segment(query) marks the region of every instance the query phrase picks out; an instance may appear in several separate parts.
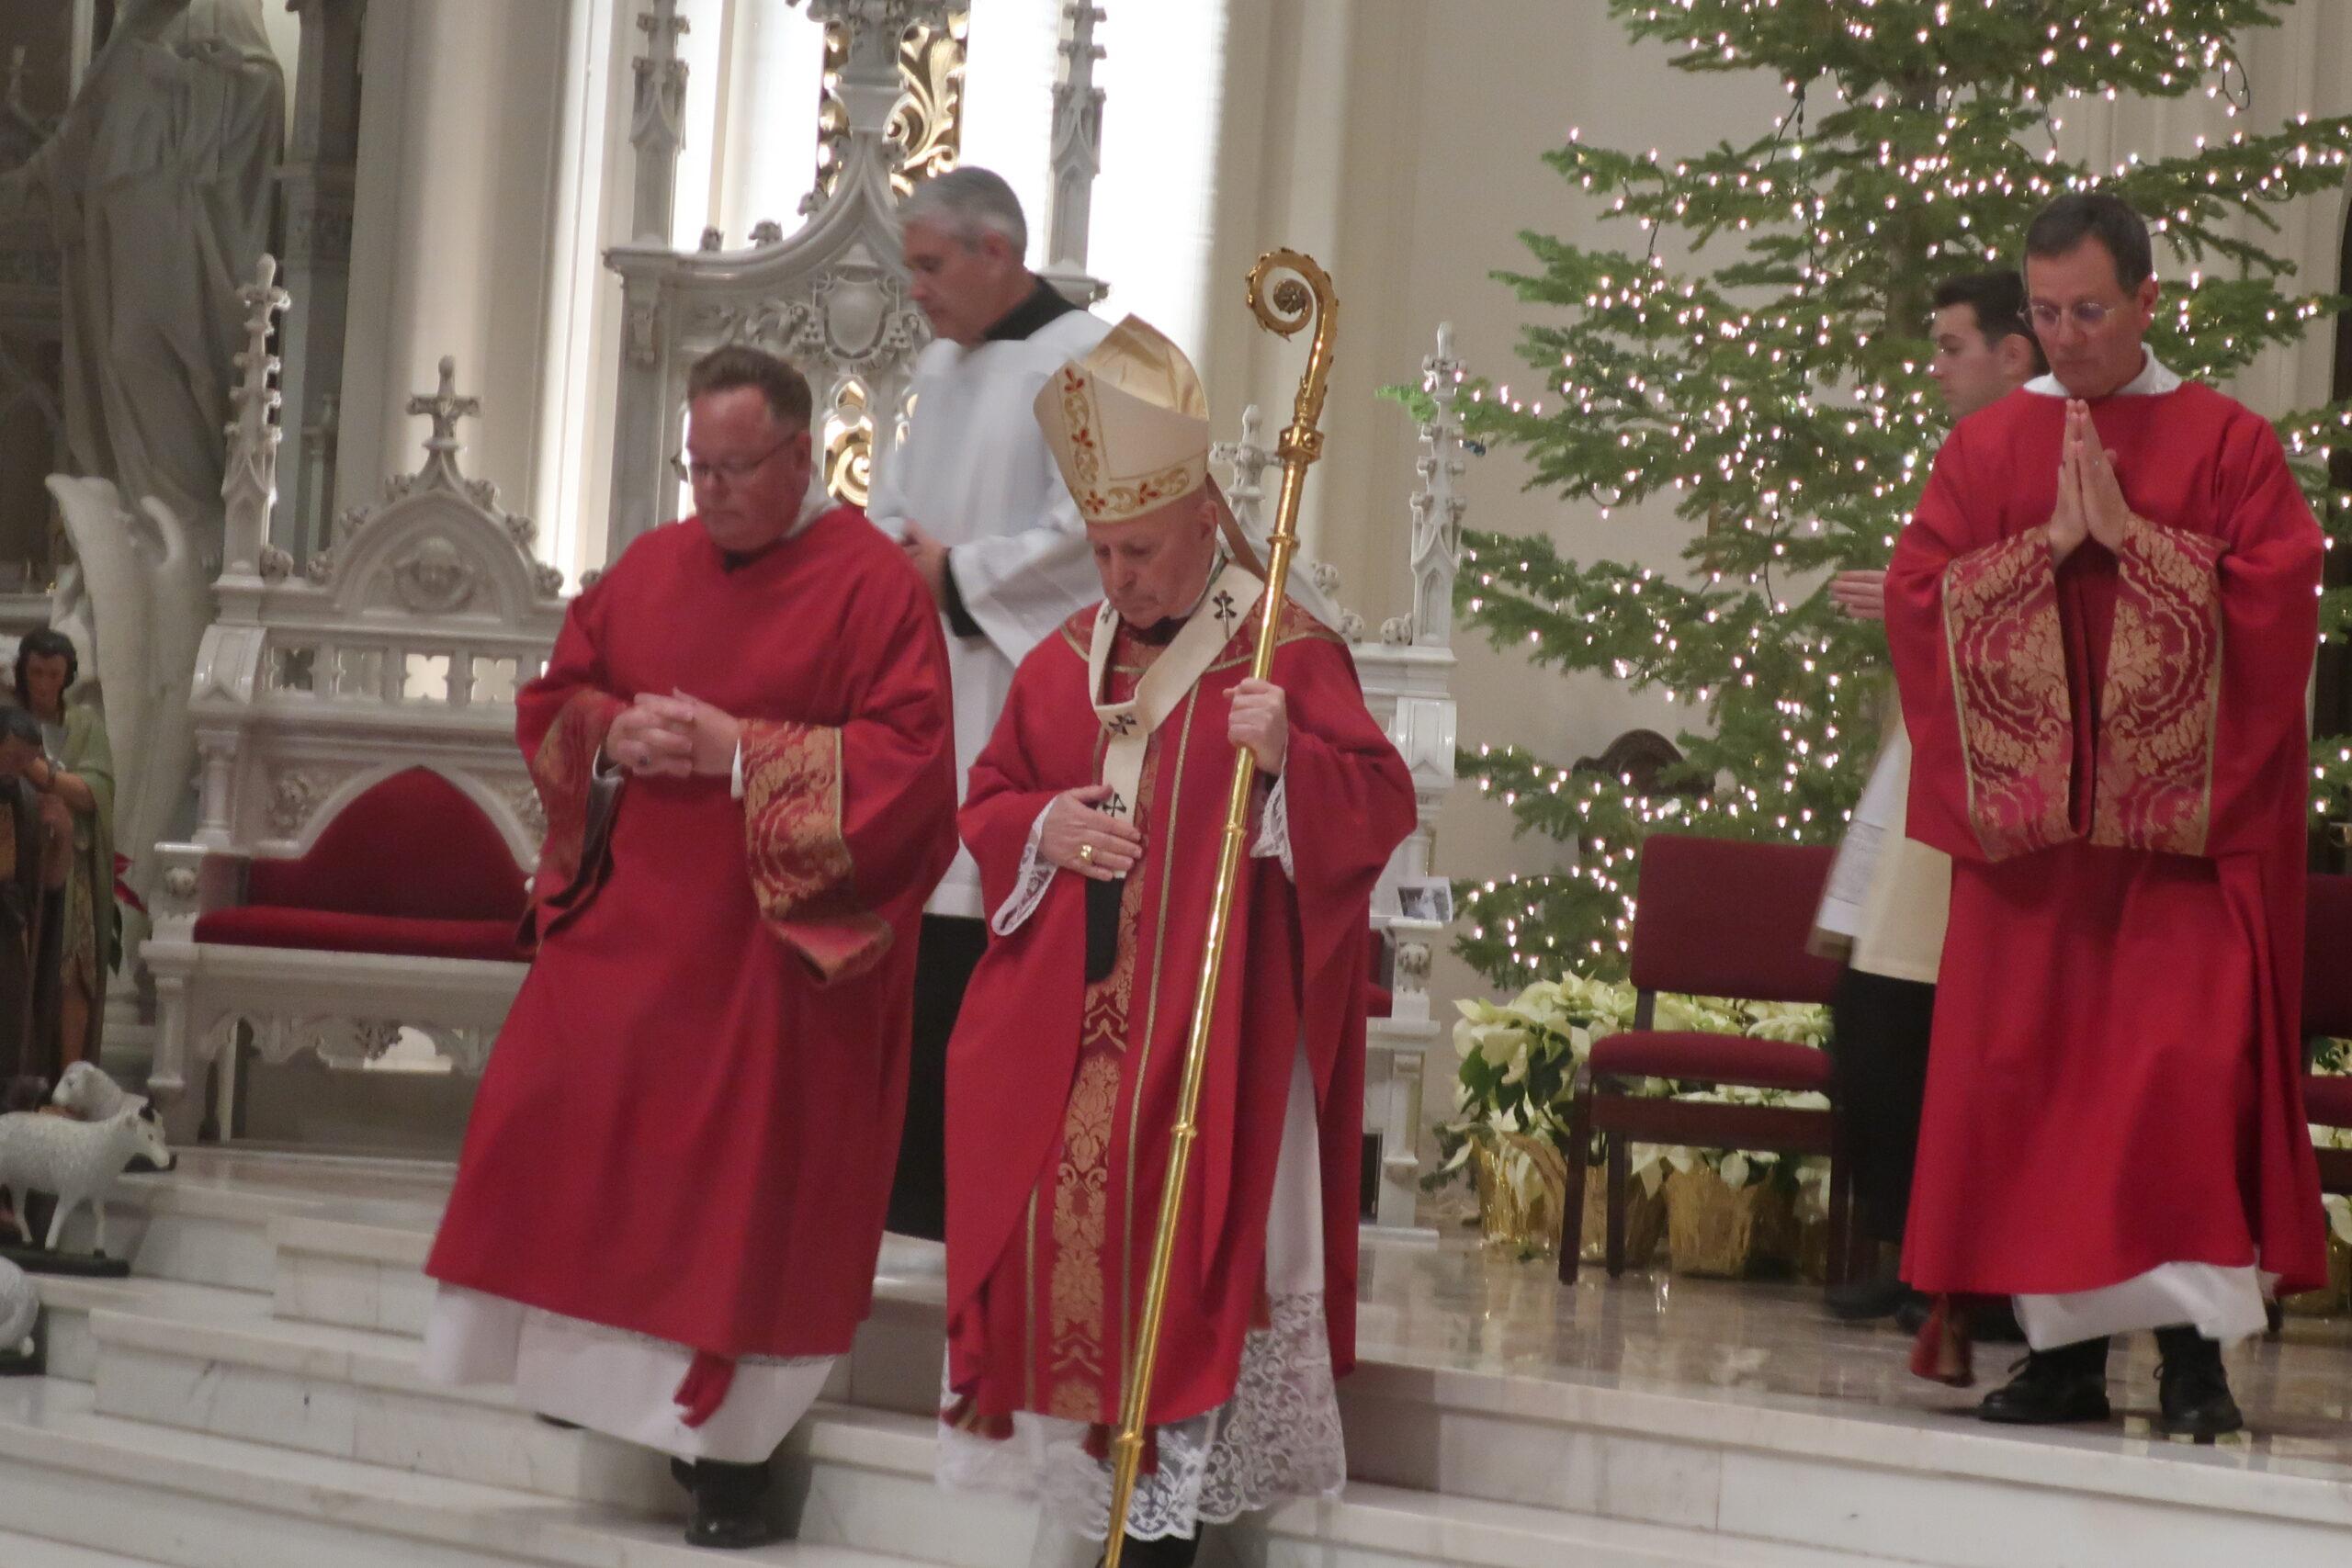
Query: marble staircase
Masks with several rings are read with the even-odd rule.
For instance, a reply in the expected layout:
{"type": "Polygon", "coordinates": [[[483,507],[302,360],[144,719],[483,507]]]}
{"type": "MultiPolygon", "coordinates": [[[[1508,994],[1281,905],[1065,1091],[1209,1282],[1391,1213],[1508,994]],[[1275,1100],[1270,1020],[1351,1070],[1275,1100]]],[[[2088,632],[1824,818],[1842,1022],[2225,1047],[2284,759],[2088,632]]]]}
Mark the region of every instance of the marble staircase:
{"type": "MultiPolygon", "coordinates": [[[[198,1154],[175,1177],[138,1179],[109,1225],[139,1272],[126,1282],[50,1280],[51,1376],[0,1383],[0,1563],[11,1568],[280,1568],[550,1564],[571,1568],[708,1568],[676,1535],[680,1497],[658,1458],[596,1435],[548,1427],[496,1392],[426,1384],[413,1367],[431,1290],[419,1271],[447,1177],[428,1168],[198,1154]]],[[[1377,1276],[1443,1278],[1425,1250],[1373,1258],[1364,1366],[1344,1385],[1353,1478],[1342,1499],[1294,1505],[1213,1548],[1203,1562],[1326,1568],[1553,1562],[1649,1568],[1932,1563],[1956,1568],[2102,1562],[2126,1540],[2137,1563],[2340,1562],[2352,1537],[2352,1468],[2246,1461],[2224,1452],[2154,1460],[2092,1441],[2020,1442],[1968,1424],[1729,1390],[1600,1382],[1490,1336],[1556,1299],[1531,1271],[1498,1277],[1507,1294],[1421,1315],[1402,1290],[1383,1300],[1377,1276]]],[[[766,1563],[1011,1568],[1031,1562],[1033,1517],[1013,1503],[941,1493],[931,1479],[941,1318],[937,1250],[893,1244],[885,1255],[874,1316],[780,1465],[800,1539],[738,1560],[766,1563]]],[[[1612,1312],[1636,1298],[1594,1296],[1612,1312]]]]}

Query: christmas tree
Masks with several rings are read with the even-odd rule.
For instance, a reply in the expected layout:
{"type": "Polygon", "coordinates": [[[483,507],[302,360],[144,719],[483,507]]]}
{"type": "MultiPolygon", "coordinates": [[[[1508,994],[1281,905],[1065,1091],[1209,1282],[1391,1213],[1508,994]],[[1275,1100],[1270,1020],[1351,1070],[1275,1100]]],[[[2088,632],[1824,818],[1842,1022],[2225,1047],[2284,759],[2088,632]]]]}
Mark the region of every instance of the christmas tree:
{"type": "MultiPolygon", "coordinates": [[[[1653,829],[1821,842],[1838,836],[1877,749],[1885,652],[1882,627],[1841,619],[1825,592],[1831,570],[1883,566],[1947,426],[1927,375],[1930,290],[1940,276],[2018,262],[2025,223],[2053,195],[2096,185],[2123,197],[2150,220],[2165,290],[2150,347],[2184,377],[2218,383],[2344,307],[2246,234],[2274,228],[2278,205],[2344,184],[2352,119],[2311,119],[2199,141],[2194,150],[2096,169],[2063,157],[2058,138],[2071,106],[2088,96],[2213,97],[2235,126],[2252,96],[2233,37],[2276,23],[2287,0],[1612,0],[1609,10],[1634,39],[1667,42],[1680,72],[1774,72],[1787,86],[1787,110],[1751,141],[1676,155],[1608,151],[1577,136],[1546,160],[1627,235],[1614,250],[1524,235],[1537,267],[1505,278],[1537,312],[1519,344],[1535,386],[1479,389],[1471,434],[1523,451],[1538,485],[1600,511],[1656,501],[1699,527],[1679,574],[1561,555],[1547,538],[1475,534],[1466,538],[1460,604],[1471,625],[1546,667],[1605,672],[1686,708],[1684,793],[1645,795],[1625,780],[1574,772],[1513,746],[1477,746],[1462,768],[1532,831],[1580,845],[1574,872],[1463,887],[1463,952],[1494,982],[1512,985],[1563,970],[1622,974],[1638,841],[1653,829]],[[1692,261],[1668,265],[1660,241],[1692,261]]],[[[2345,498],[2328,491],[2326,446],[2352,409],[2335,405],[2281,413],[2277,425],[2332,536],[2346,524],[2345,498]]],[[[2341,813],[2352,795],[2352,743],[2332,737],[2315,746],[2315,811],[2341,813]]],[[[2342,594],[2331,589],[2322,622],[2332,634],[2344,624],[2342,594]]]]}

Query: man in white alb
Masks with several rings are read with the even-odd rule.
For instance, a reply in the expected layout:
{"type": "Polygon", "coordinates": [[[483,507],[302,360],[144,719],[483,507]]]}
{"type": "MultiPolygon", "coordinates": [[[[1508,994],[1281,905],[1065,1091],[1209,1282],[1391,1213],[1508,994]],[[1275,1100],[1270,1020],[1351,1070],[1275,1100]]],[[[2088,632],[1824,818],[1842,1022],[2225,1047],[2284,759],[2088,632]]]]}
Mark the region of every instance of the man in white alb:
{"type": "MultiPolygon", "coordinates": [[[[928,179],[901,205],[902,254],[914,299],[937,335],[916,363],[910,433],[879,476],[867,509],[871,521],[899,541],[931,588],[945,624],[953,685],[958,790],[994,728],[1019,660],[1065,620],[1102,594],[1082,521],[1032,412],[1036,394],[1059,366],[1090,351],[1108,332],[1107,323],[1073,305],[1024,265],[1027,228],[1017,196],[1000,175],[967,166],[928,179]]],[[[913,1043],[906,1115],[888,1223],[895,1232],[944,1238],[944,1092],[945,1044],[986,938],[978,875],[969,853],[963,851],[926,907],[920,939],[913,1043]]]]}

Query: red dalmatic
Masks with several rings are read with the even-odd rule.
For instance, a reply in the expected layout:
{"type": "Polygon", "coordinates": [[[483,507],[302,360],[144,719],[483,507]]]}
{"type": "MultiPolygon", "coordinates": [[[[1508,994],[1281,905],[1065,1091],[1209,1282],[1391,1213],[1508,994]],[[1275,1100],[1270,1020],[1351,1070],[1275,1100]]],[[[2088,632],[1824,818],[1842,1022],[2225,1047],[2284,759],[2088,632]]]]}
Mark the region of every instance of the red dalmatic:
{"type": "Polygon", "coordinates": [[[1905,1262],[1906,1280],[1927,1292],[2058,1294],[2110,1287],[2169,1262],[2261,1268],[2294,1292],[2325,1278],[2321,1208],[2298,1084],[2308,764],[2304,695],[2315,648],[2322,537],[2267,422],[2193,383],[2154,396],[2112,396],[2091,409],[2137,523],[2117,552],[2087,541],[2054,571],[2041,528],[2053,512],[2064,400],[2020,392],[1961,423],[1940,454],[1917,513],[1897,546],[1888,584],[1888,629],[1915,752],[1909,833],[1954,857],[1953,884],[1905,1262]]]}
{"type": "MultiPolygon", "coordinates": [[[[1150,739],[1136,807],[1148,839],[1143,863],[1124,883],[1114,966],[1102,980],[1086,980],[1086,881],[1057,873],[1032,916],[989,946],[964,1000],[948,1062],[948,1335],[956,1416],[1000,1432],[1017,1410],[1100,1424],[1115,1422],[1125,1362],[1140,1319],[1235,752],[1226,737],[1231,689],[1247,676],[1258,616],[1250,615],[1150,739]]],[[[1229,1399],[1263,1291],[1268,1214],[1294,1064],[1303,1045],[1315,1085],[1321,1173],[1325,1305],[1337,1373],[1352,1364],[1363,1097],[1366,919],[1373,885],[1415,818],[1410,774],[1363,703],[1344,643],[1287,603],[1272,678],[1285,692],[1290,727],[1283,785],[1295,883],[1272,858],[1245,859],[1228,939],[1150,1410],[1155,1425],[1192,1417],[1229,1399]]],[[[1013,893],[1034,822],[1057,793],[1096,782],[1104,748],[1087,684],[1093,609],[1075,616],[1023,661],[993,738],[974,766],[961,824],[993,912],[1013,893]]],[[[1120,631],[1103,699],[1125,702],[1158,650],[1120,631]]]]}
{"type": "Polygon", "coordinates": [[[539,950],[490,1060],[428,1272],[442,1281],[729,1358],[844,1352],[869,1301],[905,1092],[915,919],[952,855],[955,794],[947,678],[936,611],[917,575],[854,508],[840,507],[763,554],[730,563],[692,521],[644,535],[571,608],[547,671],[518,697],[519,728],[549,821],[530,916],[539,950]],[[725,778],[628,779],[606,818],[592,810],[591,769],[611,719],[639,692],[698,696],[745,721],[742,799],[725,778]]]}

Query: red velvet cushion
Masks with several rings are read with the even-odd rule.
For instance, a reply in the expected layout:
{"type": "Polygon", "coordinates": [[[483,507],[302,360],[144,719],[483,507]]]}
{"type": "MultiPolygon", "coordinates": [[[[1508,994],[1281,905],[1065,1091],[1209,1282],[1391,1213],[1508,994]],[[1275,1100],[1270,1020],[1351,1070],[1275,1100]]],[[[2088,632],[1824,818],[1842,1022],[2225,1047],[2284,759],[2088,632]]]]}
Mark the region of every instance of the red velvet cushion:
{"type": "Polygon", "coordinates": [[[1669,1077],[1776,1089],[1828,1091],[1832,1066],[1826,1052],[1794,1043],[1702,1032],[1637,1032],[1609,1036],[1594,1043],[1589,1061],[1595,1076],[1669,1077]]]}
{"type": "Polygon", "coordinates": [[[2352,951],[2352,875],[2312,874],[2307,888],[2302,1029],[2306,1036],[2352,1036],[2352,964],[2346,958],[2352,951]]]}
{"type": "Polygon", "coordinates": [[[342,807],[306,854],[292,860],[254,860],[249,872],[247,905],[411,919],[517,923],[526,907],[525,875],[498,828],[463,792],[437,773],[418,766],[389,776],[342,807]]]}
{"type": "Polygon", "coordinates": [[[1834,852],[1825,846],[1760,843],[1655,833],[1643,841],[1630,968],[1638,988],[1754,1000],[1826,1003],[1839,978],[1839,964],[1804,951],[1834,852]]]}
{"type": "Polygon", "coordinates": [[[200,918],[194,930],[197,942],[232,945],[423,957],[520,962],[516,921],[488,919],[436,919],[259,906],[221,909],[200,918]]]}
{"type": "Polygon", "coordinates": [[[2307,1119],[2310,1122],[2333,1127],[2352,1127],[2352,1077],[2338,1076],[2306,1076],[2303,1089],[2307,1119]]]}

